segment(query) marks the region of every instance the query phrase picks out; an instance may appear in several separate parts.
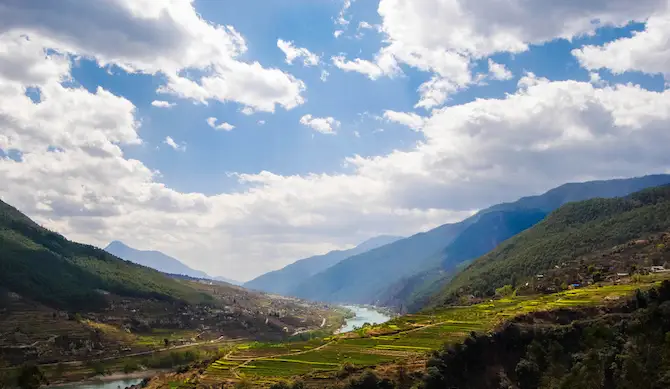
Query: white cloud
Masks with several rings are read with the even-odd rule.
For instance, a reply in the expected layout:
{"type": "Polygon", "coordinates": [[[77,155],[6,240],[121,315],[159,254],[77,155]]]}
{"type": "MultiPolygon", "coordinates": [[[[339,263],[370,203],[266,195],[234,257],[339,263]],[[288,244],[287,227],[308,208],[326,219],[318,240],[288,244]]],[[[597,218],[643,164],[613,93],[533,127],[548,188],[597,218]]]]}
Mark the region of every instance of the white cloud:
{"type": "Polygon", "coordinates": [[[0,4],[0,33],[12,31],[26,35],[40,45],[57,51],[95,59],[101,66],[116,65],[127,71],[151,74],[164,73],[168,82],[159,88],[159,92],[204,102],[208,100],[231,101],[272,113],[277,105],[290,109],[305,102],[301,95],[305,88],[303,83],[292,76],[277,69],[265,68],[258,63],[246,63],[236,59],[247,50],[245,39],[232,27],[213,24],[202,19],[196,12],[191,1],[114,0],[103,2],[82,2],[74,0],[63,0],[56,3],[46,1],[38,10],[26,2],[16,1],[0,4]],[[189,70],[196,70],[197,77],[187,78],[183,75],[189,70]]]}
{"type": "MultiPolygon", "coordinates": [[[[590,83],[572,81],[552,82],[529,74],[519,81],[519,89],[500,99],[478,99],[469,103],[432,110],[420,126],[415,115],[389,111],[384,117],[420,130],[424,139],[414,147],[378,156],[352,156],[345,160],[352,170],[348,173],[281,175],[270,172],[234,173],[243,189],[215,194],[191,193],[172,189],[162,182],[162,176],[123,151],[141,144],[139,115],[133,103],[100,87],[92,91],[60,81],[72,78],[68,57],[44,49],[44,36],[70,44],[103,63],[112,61],[142,67],[148,72],[152,67],[151,48],[162,67],[182,67],[180,54],[195,49],[182,47],[178,38],[183,31],[171,32],[158,16],[133,24],[134,35],[126,22],[121,29],[111,14],[109,19],[75,18],[64,25],[70,28],[89,28],[78,34],[48,33],[26,40],[13,22],[20,19],[3,3],[0,7],[0,29],[14,29],[0,34],[0,149],[19,151],[21,159],[0,158],[0,196],[43,224],[73,239],[101,246],[116,238],[139,248],[161,250],[209,273],[246,278],[286,264],[292,260],[344,247],[378,234],[408,234],[463,218],[479,208],[544,190],[569,181],[640,175],[655,172],[668,172],[670,135],[670,91],[652,92],[633,85],[595,86],[590,83]],[[25,95],[28,84],[39,89],[40,103],[35,103],[25,95]],[[176,41],[180,55],[172,53],[176,41]]],[[[523,20],[535,24],[539,38],[544,28],[578,23],[551,9],[577,3],[538,1],[533,7],[547,6],[547,18],[523,20]]],[[[49,19],[69,12],[38,13],[25,29],[57,31],[49,19]]],[[[168,2],[134,1],[127,6],[143,8],[132,12],[156,13],[168,2]]],[[[63,1],[57,6],[106,7],[111,3],[63,1]]],[[[200,91],[201,81],[181,85],[207,102],[207,91],[200,91]]],[[[629,4],[631,17],[650,1],[624,2],[613,0],[607,4],[629,4]]],[[[609,7],[600,0],[580,3],[588,18],[590,6],[609,7]]],[[[489,3],[491,18],[510,11],[489,3]]],[[[503,45],[495,40],[466,43],[474,45],[503,45]]],[[[260,105],[245,104],[245,110],[252,114],[260,105]]],[[[408,29],[407,34],[425,34],[423,30],[408,29]]],[[[528,27],[521,26],[510,35],[521,34],[528,27]]],[[[308,117],[309,124],[321,119],[330,119],[308,117]]],[[[447,19],[437,27],[448,28],[447,19]]],[[[571,7],[563,12],[572,18],[571,7]]],[[[13,8],[26,2],[11,2],[13,8]]],[[[616,19],[605,14],[603,21],[616,19]]]]}
{"type": "Polygon", "coordinates": [[[163,143],[167,145],[173,149],[179,151],[185,151],[187,147],[183,144],[181,145],[176,143],[172,137],[168,136],[167,136],[163,142],[163,143]]]}
{"type": "Polygon", "coordinates": [[[392,73],[387,71],[392,63],[402,63],[433,74],[430,80],[419,88],[420,100],[416,107],[430,108],[444,104],[450,95],[477,82],[471,73],[471,60],[485,58],[500,52],[520,53],[527,50],[530,44],[539,44],[559,38],[570,39],[577,36],[593,33],[597,28],[604,26],[622,26],[633,20],[643,21],[654,12],[666,9],[668,0],[644,0],[632,2],[628,0],[597,0],[580,3],[565,1],[541,0],[530,2],[523,0],[489,0],[477,1],[455,0],[381,0],[378,9],[382,22],[381,30],[385,35],[386,44],[372,61],[357,59],[339,62],[348,66],[343,70],[361,72],[374,79],[392,73]]]}
{"type": "Polygon", "coordinates": [[[304,48],[295,47],[293,42],[289,41],[284,41],[280,39],[276,42],[278,47],[286,56],[285,62],[289,64],[292,64],[294,60],[302,58],[303,65],[308,67],[311,66],[317,66],[320,62],[320,57],[317,55],[304,48]]]}
{"type": "Polygon", "coordinates": [[[367,75],[370,79],[374,80],[382,76],[394,73],[397,69],[394,64],[386,64],[387,66],[383,68],[378,63],[366,60],[358,59],[358,58],[352,61],[346,59],[343,55],[331,57],[333,64],[338,68],[347,72],[353,71],[367,75]]]}
{"type": "Polygon", "coordinates": [[[206,119],[206,121],[209,126],[216,130],[229,131],[233,130],[236,127],[226,122],[223,122],[217,125],[217,123],[218,119],[214,117],[210,117],[206,119]]]}
{"type": "Polygon", "coordinates": [[[170,108],[175,106],[177,104],[175,103],[171,103],[167,101],[158,100],[154,100],[151,104],[152,106],[162,108],[170,108]]]}
{"type": "MultiPolygon", "coordinates": [[[[502,99],[480,99],[467,104],[434,110],[420,129],[426,139],[411,149],[373,157],[352,156],[345,161],[354,169],[349,174],[312,174],[283,176],[264,171],[253,174],[234,174],[246,190],[212,195],[178,192],[161,183],[159,173],[126,156],[119,145],[130,147],[141,142],[133,103],[99,88],[94,94],[82,88],[62,86],[58,80],[69,75],[55,72],[39,85],[43,100],[37,105],[24,95],[23,76],[0,75],[0,148],[20,150],[21,161],[0,158],[0,196],[43,224],[77,240],[100,245],[117,238],[140,248],[161,250],[209,273],[247,278],[298,258],[343,247],[381,233],[408,234],[465,217],[478,208],[544,190],[568,181],[638,175],[667,170],[670,160],[666,145],[670,143],[670,91],[657,94],[631,85],[596,88],[589,83],[570,81],[552,82],[529,75],[520,80],[520,90],[502,99]],[[48,151],[49,144],[60,151],[48,151]]],[[[44,66],[51,58],[43,54],[26,60],[25,68],[44,66]]],[[[409,113],[396,120],[414,124],[415,117],[409,113]]]]}
{"type": "Polygon", "coordinates": [[[241,113],[247,116],[253,115],[255,112],[253,108],[249,107],[245,107],[241,109],[240,112],[241,113]]]}
{"type": "Polygon", "coordinates": [[[512,72],[507,69],[504,64],[500,64],[495,62],[491,59],[488,60],[489,71],[490,77],[495,80],[509,80],[513,78],[512,72]]]}
{"type": "Polygon", "coordinates": [[[332,117],[318,118],[308,114],[301,117],[300,122],[302,125],[310,127],[316,131],[325,134],[329,134],[333,135],[336,134],[336,129],[340,127],[341,123],[332,117]]]}
{"type": "Polygon", "coordinates": [[[324,69],[321,72],[320,79],[322,82],[326,82],[330,74],[329,72],[324,69]]]}
{"type": "Polygon", "coordinates": [[[648,20],[644,31],[633,33],[632,37],[621,38],[604,44],[600,46],[589,46],[573,50],[574,54],[582,66],[589,70],[608,69],[617,75],[629,71],[638,71],[650,74],[662,74],[670,80],[670,11],[666,9],[653,14],[648,20]]]}
{"type": "Polygon", "coordinates": [[[260,120],[256,123],[259,125],[261,125],[261,126],[266,124],[266,121],[264,120],[260,120]]]}
{"type": "Polygon", "coordinates": [[[353,133],[356,138],[360,138],[361,136],[359,132],[357,131],[353,131],[353,133]]]}
{"type": "Polygon", "coordinates": [[[337,30],[335,31],[334,31],[333,35],[335,38],[339,38],[344,32],[343,30],[337,30]]]}
{"type": "Polygon", "coordinates": [[[346,19],[346,14],[348,10],[351,7],[352,3],[356,0],[343,0],[343,4],[337,19],[336,20],[336,24],[342,25],[343,26],[347,26],[350,22],[350,21],[346,19]]]}
{"type": "Polygon", "coordinates": [[[414,130],[418,131],[422,129],[425,123],[425,118],[419,115],[414,113],[410,113],[398,112],[390,110],[386,110],[383,115],[386,120],[404,125],[414,130]]]}
{"type": "Polygon", "coordinates": [[[381,26],[377,25],[373,25],[365,21],[360,21],[358,27],[359,30],[364,29],[370,29],[375,30],[379,32],[381,32],[381,26]]]}

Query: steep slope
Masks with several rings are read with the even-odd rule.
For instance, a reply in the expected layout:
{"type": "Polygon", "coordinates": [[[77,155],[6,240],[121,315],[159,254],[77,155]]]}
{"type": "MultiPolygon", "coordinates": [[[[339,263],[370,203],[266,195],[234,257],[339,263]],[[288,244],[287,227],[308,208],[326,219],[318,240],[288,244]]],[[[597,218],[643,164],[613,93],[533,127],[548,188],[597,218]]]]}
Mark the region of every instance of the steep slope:
{"type": "Polygon", "coordinates": [[[508,240],[489,253],[479,258],[460,273],[441,291],[433,299],[433,305],[453,300],[462,295],[492,295],[496,289],[508,284],[516,286],[532,280],[536,275],[557,267],[566,266],[576,258],[588,253],[623,244],[633,239],[643,239],[657,233],[670,231],[670,185],[637,192],[625,198],[605,199],[594,199],[565,205],[551,214],[544,220],[532,228],[508,240]]]}
{"type": "Polygon", "coordinates": [[[210,278],[207,274],[201,271],[192,269],[178,260],[158,251],[146,251],[134,249],[119,241],[112,241],[104,250],[113,255],[128,261],[157,270],[164,273],[172,274],[185,275],[196,278],[210,278]]]}
{"type": "Polygon", "coordinates": [[[157,271],[121,260],[98,248],[73,242],[54,232],[49,231],[41,227],[14,208],[0,200],[0,284],[11,291],[50,306],[73,309],[99,309],[106,304],[101,290],[123,296],[174,301],[202,302],[209,297],[165,276],[157,271]]]}
{"type": "Polygon", "coordinates": [[[346,259],[324,271],[309,278],[292,291],[293,295],[313,300],[338,302],[369,303],[379,291],[384,290],[389,285],[403,277],[415,273],[417,269],[430,268],[436,252],[443,248],[457,236],[468,225],[467,221],[455,224],[448,224],[426,232],[418,234],[346,259]]]}
{"type": "MultiPolygon", "coordinates": [[[[454,268],[480,256],[495,248],[498,244],[531,226],[523,223],[517,225],[511,220],[515,217],[524,217],[528,211],[538,217],[543,213],[547,214],[567,203],[595,198],[608,198],[625,196],[643,189],[670,183],[670,175],[650,175],[636,178],[564,184],[541,195],[524,197],[514,202],[499,204],[483,210],[470,218],[473,226],[467,230],[474,239],[467,236],[456,240],[442,252],[441,264],[419,272],[396,282],[376,298],[378,304],[385,305],[404,310],[415,311],[419,309],[435,294],[447,284],[455,272],[454,268]],[[496,217],[488,217],[502,212],[511,218],[509,224],[496,217]]],[[[538,222],[543,218],[537,218],[534,222],[538,222]]],[[[439,258],[433,262],[439,263],[439,258]]]]}
{"type": "Polygon", "coordinates": [[[531,227],[542,220],[547,215],[544,211],[533,209],[526,210],[521,209],[516,211],[496,211],[485,213],[474,223],[468,227],[447,247],[436,254],[432,262],[436,263],[436,267],[408,278],[401,280],[393,285],[398,289],[392,290],[393,286],[379,296],[376,302],[380,305],[396,307],[402,311],[415,311],[427,302],[431,295],[438,290],[448,281],[451,274],[455,273],[462,264],[487,253],[509,238],[531,227]]]}
{"type": "Polygon", "coordinates": [[[281,269],[264,274],[244,284],[244,287],[257,290],[284,295],[291,295],[299,282],[318,273],[327,269],[345,259],[394,242],[403,238],[392,236],[380,236],[367,240],[354,248],[347,250],[342,250],[332,251],[326,254],[311,257],[299,260],[281,269]]]}
{"type": "Polygon", "coordinates": [[[512,236],[529,227],[522,222],[518,225],[501,223],[499,219],[485,215],[503,212],[511,216],[515,211],[522,218],[534,213],[538,222],[540,213],[548,213],[569,202],[599,197],[607,198],[623,196],[642,189],[670,183],[670,175],[651,175],[637,178],[564,184],[541,195],[525,197],[511,203],[499,204],[483,210],[459,223],[442,226],[422,234],[418,234],[386,246],[385,250],[377,249],[348,259],[331,268],[308,279],[295,290],[294,294],[301,297],[327,301],[342,301],[358,303],[384,303],[393,306],[405,306],[419,307],[426,297],[439,291],[448,281],[453,273],[452,268],[477,257],[492,249],[503,240],[512,236]],[[471,238],[464,237],[453,249],[447,249],[458,236],[472,225],[477,225],[471,238]]]}

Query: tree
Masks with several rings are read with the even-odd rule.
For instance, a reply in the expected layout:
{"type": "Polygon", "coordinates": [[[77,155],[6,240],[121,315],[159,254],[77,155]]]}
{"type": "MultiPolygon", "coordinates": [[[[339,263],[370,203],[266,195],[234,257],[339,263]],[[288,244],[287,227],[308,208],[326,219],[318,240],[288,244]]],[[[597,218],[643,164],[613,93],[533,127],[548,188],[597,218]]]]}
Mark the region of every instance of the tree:
{"type": "Polygon", "coordinates": [[[18,386],[22,389],[39,389],[43,384],[47,384],[49,383],[43,373],[36,365],[31,364],[22,366],[18,374],[17,378],[17,382],[18,386]]]}

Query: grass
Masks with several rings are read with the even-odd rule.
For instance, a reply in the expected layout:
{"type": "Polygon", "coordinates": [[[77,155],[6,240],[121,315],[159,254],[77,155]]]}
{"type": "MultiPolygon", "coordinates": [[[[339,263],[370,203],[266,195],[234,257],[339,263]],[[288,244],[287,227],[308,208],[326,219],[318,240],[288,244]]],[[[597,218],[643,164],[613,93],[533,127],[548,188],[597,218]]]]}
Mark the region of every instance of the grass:
{"type": "Polygon", "coordinates": [[[533,312],[553,310],[558,308],[581,307],[599,305],[607,301],[620,299],[630,295],[638,289],[646,289],[658,282],[659,276],[644,279],[644,282],[619,285],[594,286],[547,295],[517,296],[493,300],[470,306],[441,308],[423,312],[419,314],[402,316],[380,325],[375,325],[360,331],[302,342],[270,344],[255,343],[239,346],[229,356],[237,361],[222,359],[209,366],[207,376],[211,379],[210,372],[219,372],[223,379],[230,379],[237,372],[242,376],[258,380],[277,380],[302,375],[325,372],[336,372],[346,363],[360,368],[395,362],[410,357],[421,357],[434,350],[441,348],[444,344],[461,342],[472,332],[490,332],[510,318],[533,312]]]}

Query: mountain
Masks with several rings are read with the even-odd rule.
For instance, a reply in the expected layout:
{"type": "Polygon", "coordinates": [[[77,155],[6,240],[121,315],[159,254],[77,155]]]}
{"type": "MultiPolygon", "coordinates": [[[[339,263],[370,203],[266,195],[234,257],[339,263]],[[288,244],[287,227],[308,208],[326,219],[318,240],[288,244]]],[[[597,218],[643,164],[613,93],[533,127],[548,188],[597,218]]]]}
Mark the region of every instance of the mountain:
{"type": "Polygon", "coordinates": [[[358,303],[374,303],[395,306],[410,306],[414,309],[420,308],[427,298],[444,287],[457,268],[493,249],[503,241],[521,232],[542,219],[543,216],[567,203],[592,198],[610,198],[624,196],[642,189],[670,183],[670,175],[651,175],[637,178],[564,184],[541,195],[525,197],[511,203],[502,203],[483,210],[459,223],[443,225],[425,233],[415,235],[386,246],[349,258],[326,270],[309,278],[296,288],[295,295],[316,300],[358,303]]]}
{"type": "Polygon", "coordinates": [[[229,284],[237,286],[241,286],[243,283],[236,280],[230,279],[225,277],[217,276],[215,277],[211,277],[212,280],[224,282],[229,284]]]}
{"type": "Polygon", "coordinates": [[[494,249],[498,244],[530,227],[527,223],[515,223],[513,219],[529,217],[526,212],[537,215],[535,222],[540,222],[542,213],[547,214],[567,203],[595,198],[611,198],[625,196],[643,189],[670,183],[670,175],[651,175],[637,178],[593,181],[581,183],[567,183],[540,195],[524,197],[514,202],[498,204],[483,210],[470,218],[471,226],[448,247],[432,262],[439,264],[402,279],[393,284],[386,290],[375,298],[375,303],[409,311],[416,311],[429,301],[430,297],[446,286],[452,276],[470,260],[474,259],[494,249]],[[508,215],[502,218],[490,215],[508,215]]]}
{"type": "Polygon", "coordinates": [[[204,272],[197,270],[191,268],[175,258],[158,251],[146,251],[135,249],[119,241],[112,241],[104,250],[118,257],[131,262],[154,269],[166,274],[181,275],[185,275],[193,278],[208,279],[225,282],[234,285],[241,285],[240,282],[224,277],[212,277],[204,272]]]}
{"type": "Polygon", "coordinates": [[[0,200],[0,285],[10,291],[46,305],[63,309],[82,310],[97,310],[107,305],[103,293],[112,293],[121,296],[172,301],[202,302],[209,297],[152,269],[124,261],[98,248],[73,242],[56,233],[41,227],[17,210],[0,200]]]}
{"type": "MultiPolygon", "coordinates": [[[[489,253],[477,259],[455,277],[433,299],[433,305],[451,301],[459,296],[472,294],[476,296],[493,295],[496,289],[508,284],[516,287],[530,281],[534,282],[535,276],[558,268],[560,273],[567,274],[569,269],[583,266],[584,255],[615,247],[609,252],[600,253],[590,260],[604,259],[604,264],[600,262],[599,267],[606,270],[626,247],[620,246],[637,239],[633,244],[648,245],[651,235],[670,231],[670,184],[637,192],[627,197],[610,199],[598,198],[564,205],[535,226],[508,240],[489,253]]],[[[652,250],[666,250],[665,243],[653,245],[652,250]]],[[[654,264],[652,252],[648,265],[654,264]]],[[[583,273],[594,271],[586,269],[583,273]]]]}
{"type": "Polygon", "coordinates": [[[454,224],[448,224],[429,231],[415,235],[345,259],[324,271],[316,274],[300,284],[292,291],[295,296],[321,301],[360,303],[369,303],[377,293],[405,275],[415,274],[416,269],[430,268],[431,262],[435,253],[446,246],[450,242],[467,226],[466,222],[454,224]]]}
{"type": "Polygon", "coordinates": [[[541,221],[548,213],[537,209],[520,209],[515,211],[495,211],[482,214],[477,221],[468,226],[456,239],[443,250],[437,253],[432,261],[436,266],[430,269],[399,281],[393,285],[381,295],[376,298],[376,304],[395,307],[405,311],[415,311],[425,304],[433,293],[441,288],[449,279],[464,263],[487,253],[504,241],[541,221]]]}
{"type": "Polygon", "coordinates": [[[292,295],[295,288],[299,282],[329,268],[345,259],[394,242],[403,238],[392,236],[379,236],[363,242],[354,248],[347,250],[340,250],[332,251],[326,254],[311,257],[299,260],[281,269],[264,274],[244,284],[244,287],[282,295],[292,295]]]}

